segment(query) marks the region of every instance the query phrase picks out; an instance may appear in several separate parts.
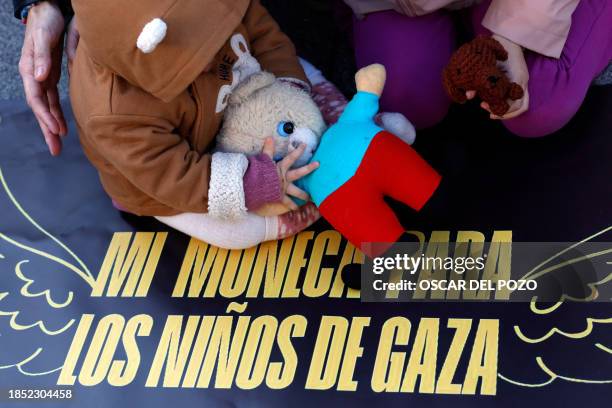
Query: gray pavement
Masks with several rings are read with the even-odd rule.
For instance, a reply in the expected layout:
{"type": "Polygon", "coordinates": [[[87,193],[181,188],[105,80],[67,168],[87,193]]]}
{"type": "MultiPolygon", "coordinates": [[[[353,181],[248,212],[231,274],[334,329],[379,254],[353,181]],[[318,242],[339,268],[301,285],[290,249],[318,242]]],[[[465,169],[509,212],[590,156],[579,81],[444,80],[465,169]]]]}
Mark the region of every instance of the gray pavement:
{"type": "MultiPolygon", "coordinates": [[[[12,15],[13,9],[11,0],[0,0],[0,100],[17,99],[23,99],[23,92],[18,70],[18,63],[20,55],[24,29],[23,25],[16,19],[12,15]]],[[[60,86],[62,98],[67,96],[67,86],[66,75],[63,76],[60,86]]]]}

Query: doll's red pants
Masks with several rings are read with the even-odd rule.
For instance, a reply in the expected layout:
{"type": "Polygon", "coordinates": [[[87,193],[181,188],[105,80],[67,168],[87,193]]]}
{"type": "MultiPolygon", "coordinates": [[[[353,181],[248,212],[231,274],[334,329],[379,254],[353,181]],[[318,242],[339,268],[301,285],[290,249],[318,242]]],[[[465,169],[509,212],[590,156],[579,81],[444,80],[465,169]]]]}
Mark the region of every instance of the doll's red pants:
{"type": "Polygon", "coordinates": [[[340,232],[352,243],[371,257],[380,256],[404,233],[404,229],[393,211],[384,200],[385,195],[407,205],[416,210],[420,210],[433,194],[442,178],[414,149],[393,134],[383,131],[375,136],[367,150],[357,171],[349,180],[323,201],[319,207],[321,214],[334,228],[340,232]],[[376,245],[366,245],[373,242],[376,245]]]}

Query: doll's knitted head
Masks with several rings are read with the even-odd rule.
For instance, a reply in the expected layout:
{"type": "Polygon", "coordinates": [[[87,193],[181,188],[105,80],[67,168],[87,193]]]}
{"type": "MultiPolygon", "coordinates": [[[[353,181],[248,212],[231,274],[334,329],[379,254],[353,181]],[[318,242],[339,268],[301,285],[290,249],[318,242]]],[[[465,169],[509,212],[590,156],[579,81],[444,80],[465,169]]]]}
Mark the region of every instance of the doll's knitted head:
{"type": "Polygon", "coordinates": [[[503,61],[507,60],[508,54],[501,44],[491,37],[480,36],[472,41],[460,47],[453,55],[448,65],[443,71],[443,80],[445,88],[452,100],[459,103],[467,102],[466,92],[473,89],[481,99],[489,104],[492,113],[500,116],[506,113],[509,108],[508,100],[516,100],[522,98],[524,93],[522,88],[517,84],[510,81],[497,65],[498,60],[503,61]]]}
{"type": "Polygon", "coordinates": [[[272,136],[275,141],[275,159],[281,159],[303,143],[308,146],[301,158],[295,163],[294,167],[302,166],[310,160],[325,129],[325,124],[319,109],[306,92],[287,82],[277,80],[273,74],[266,72],[261,72],[252,75],[233,91],[224,114],[224,121],[217,138],[217,147],[220,151],[247,154],[256,154],[261,152],[266,138],[272,136]]]}

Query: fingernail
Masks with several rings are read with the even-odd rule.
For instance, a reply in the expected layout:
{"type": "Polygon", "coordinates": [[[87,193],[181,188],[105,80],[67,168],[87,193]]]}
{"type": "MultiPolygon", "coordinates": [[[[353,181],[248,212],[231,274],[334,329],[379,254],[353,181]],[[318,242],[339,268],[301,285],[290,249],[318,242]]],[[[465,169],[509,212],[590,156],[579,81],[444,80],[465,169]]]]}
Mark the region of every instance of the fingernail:
{"type": "Polygon", "coordinates": [[[37,67],[35,70],[35,76],[38,77],[42,76],[44,73],[44,69],[41,67],[37,67]]]}

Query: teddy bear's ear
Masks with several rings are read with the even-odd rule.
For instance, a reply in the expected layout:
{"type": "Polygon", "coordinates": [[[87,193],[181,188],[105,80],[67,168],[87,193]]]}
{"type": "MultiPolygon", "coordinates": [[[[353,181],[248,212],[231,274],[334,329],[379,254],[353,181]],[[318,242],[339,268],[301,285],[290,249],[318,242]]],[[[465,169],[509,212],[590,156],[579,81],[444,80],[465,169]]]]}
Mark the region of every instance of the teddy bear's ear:
{"type": "Polygon", "coordinates": [[[258,90],[271,85],[276,81],[276,77],[272,74],[268,72],[262,71],[263,72],[256,73],[247,78],[244,82],[240,83],[234,90],[231,95],[229,100],[229,104],[232,105],[240,104],[247,100],[252,94],[258,90]]]}
{"type": "Polygon", "coordinates": [[[485,46],[489,48],[495,55],[497,60],[504,61],[508,60],[508,54],[504,47],[498,41],[491,37],[480,35],[473,41],[479,41],[485,46]]]}

